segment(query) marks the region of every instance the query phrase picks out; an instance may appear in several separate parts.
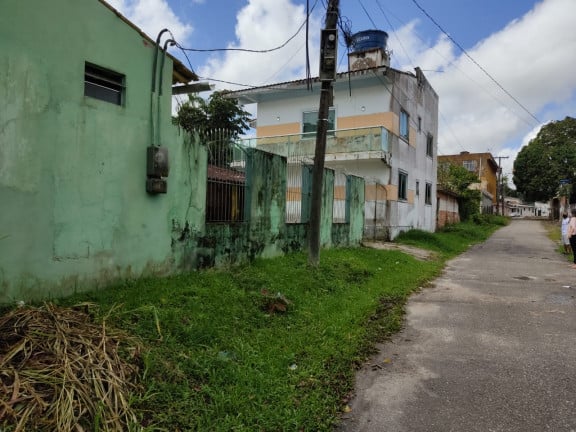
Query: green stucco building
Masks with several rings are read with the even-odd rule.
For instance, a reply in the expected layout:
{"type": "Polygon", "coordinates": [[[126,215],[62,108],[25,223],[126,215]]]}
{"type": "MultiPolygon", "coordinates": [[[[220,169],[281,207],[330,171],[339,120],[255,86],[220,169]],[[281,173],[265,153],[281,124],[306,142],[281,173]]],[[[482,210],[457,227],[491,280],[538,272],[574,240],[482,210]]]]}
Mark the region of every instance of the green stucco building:
{"type": "MultiPolygon", "coordinates": [[[[204,190],[195,191],[190,204],[179,197],[190,194],[190,182],[179,165],[184,163],[184,137],[171,123],[171,85],[198,79],[194,74],[171,56],[158,55],[156,77],[158,81],[152,93],[153,64],[157,52],[155,42],[107,4],[97,0],[2,0],[0,9],[0,302],[68,293],[84,285],[105,284],[114,278],[171,270],[173,258],[170,239],[173,227],[187,213],[192,224],[203,221],[204,190]],[[146,192],[147,168],[147,146],[161,145],[168,149],[172,173],[165,179],[168,187],[167,194],[150,194],[146,192]]],[[[202,148],[189,146],[185,156],[194,162],[202,160],[202,148]]],[[[201,176],[205,165],[200,162],[195,172],[201,176]]]]}
{"type": "MultiPolygon", "coordinates": [[[[240,149],[245,159],[230,161],[229,167],[210,167],[207,156],[207,146],[200,136],[186,134],[171,123],[172,87],[198,80],[194,73],[164,51],[151,39],[103,0],[1,0],[0,5],[0,304],[57,297],[84,290],[106,286],[117,280],[193,270],[207,266],[232,264],[260,257],[268,257],[305,247],[308,224],[286,224],[286,158],[251,148],[240,149]],[[213,223],[207,217],[207,206],[229,206],[229,202],[215,200],[208,186],[227,178],[235,183],[228,186],[243,192],[223,196],[225,201],[234,198],[236,209],[244,218],[213,223]],[[242,169],[232,174],[234,166],[242,169]]],[[[333,175],[326,175],[322,233],[323,247],[358,245],[361,239],[364,216],[364,180],[353,176],[348,180],[347,223],[332,224],[333,175]]],[[[164,47],[169,33],[164,34],[159,45],[164,47]]]]}

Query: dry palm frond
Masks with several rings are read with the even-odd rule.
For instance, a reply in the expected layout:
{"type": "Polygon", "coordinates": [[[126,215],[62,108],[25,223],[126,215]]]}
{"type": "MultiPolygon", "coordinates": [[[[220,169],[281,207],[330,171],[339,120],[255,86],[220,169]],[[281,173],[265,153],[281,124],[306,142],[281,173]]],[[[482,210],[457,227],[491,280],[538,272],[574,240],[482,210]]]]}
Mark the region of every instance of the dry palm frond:
{"type": "Polygon", "coordinates": [[[91,430],[112,431],[127,430],[136,426],[136,418],[130,407],[129,398],[137,389],[132,381],[136,375],[136,367],[123,360],[119,351],[132,348],[134,354],[139,351],[135,341],[122,332],[108,327],[105,320],[99,324],[94,323],[88,312],[90,305],[84,304],[71,308],[61,308],[49,303],[39,308],[28,307],[15,309],[0,317],[0,429],[19,431],[29,430],[62,432],[91,430]]]}

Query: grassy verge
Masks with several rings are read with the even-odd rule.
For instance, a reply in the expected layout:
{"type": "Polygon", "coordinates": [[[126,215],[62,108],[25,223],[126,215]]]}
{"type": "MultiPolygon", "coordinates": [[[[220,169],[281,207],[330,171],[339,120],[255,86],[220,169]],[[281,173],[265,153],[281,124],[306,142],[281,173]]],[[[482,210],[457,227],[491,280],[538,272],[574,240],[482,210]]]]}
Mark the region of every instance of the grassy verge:
{"type": "Polygon", "coordinates": [[[463,251],[471,244],[484,240],[499,226],[492,220],[477,224],[458,224],[436,234],[415,231],[402,235],[398,241],[440,252],[434,260],[421,261],[398,251],[359,249],[323,250],[319,269],[308,268],[305,254],[299,253],[268,260],[258,260],[249,265],[225,270],[210,270],[162,279],[138,280],[104,290],[79,295],[58,301],[62,306],[88,301],[98,304],[102,314],[108,314],[108,322],[139,337],[144,345],[140,375],[145,393],[135,396],[134,405],[146,430],[171,431],[275,431],[332,430],[352,388],[355,369],[370,353],[375,341],[384,339],[401,328],[404,302],[411,293],[438,275],[445,260],[463,251]]]}
{"type": "Polygon", "coordinates": [[[562,243],[560,222],[556,221],[543,221],[542,223],[547,233],[548,238],[555,242],[556,246],[556,251],[560,254],[564,255],[568,262],[572,262],[573,258],[572,253],[565,254],[564,247],[562,243]]]}

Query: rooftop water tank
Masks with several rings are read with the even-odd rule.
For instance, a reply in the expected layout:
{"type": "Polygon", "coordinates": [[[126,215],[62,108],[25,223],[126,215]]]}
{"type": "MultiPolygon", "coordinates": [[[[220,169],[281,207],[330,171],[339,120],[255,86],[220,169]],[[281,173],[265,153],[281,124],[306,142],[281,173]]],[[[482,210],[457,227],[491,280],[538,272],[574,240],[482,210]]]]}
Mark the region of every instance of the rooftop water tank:
{"type": "Polygon", "coordinates": [[[360,52],[378,49],[386,50],[388,35],[385,31],[377,30],[368,30],[364,31],[358,32],[352,35],[352,43],[351,48],[352,52],[360,52]]]}

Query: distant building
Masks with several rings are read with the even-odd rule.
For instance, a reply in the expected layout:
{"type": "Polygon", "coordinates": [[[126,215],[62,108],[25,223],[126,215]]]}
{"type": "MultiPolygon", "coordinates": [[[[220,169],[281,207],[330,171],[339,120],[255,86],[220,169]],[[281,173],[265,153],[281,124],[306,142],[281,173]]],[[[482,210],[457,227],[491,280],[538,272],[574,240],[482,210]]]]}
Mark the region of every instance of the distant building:
{"type": "MultiPolygon", "coordinates": [[[[389,54],[386,48],[387,33],[380,31],[372,30],[354,35],[355,45],[349,56],[349,72],[338,73],[334,86],[334,100],[329,112],[325,167],[336,171],[335,198],[344,200],[346,195],[345,184],[338,182],[339,173],[347,173],[366,178],[365,233],[368,237],[393,238],[403,231],[415,228],[434,232],[436,223],[436,196],[438,116],[438,96],[418,67],[413,73],[399,71],[389,67],[389,54]]],[[[302,193],[307,193],[308,166],[313,163],[320,88],[320,78],[314,78],[310,83],[305,79],[237,91],[229,94],[244,104],[257,103],[257,138],[251,142],[260,149],[287,156],[289,164],[288,173],[287,222],[298,222],[308,218],[299,204],[302,193]]]]}
{"type": "Polygon", "coordinates": [[[479,182],[475,187],[481,191],[482,195],[482,202],[481,204],[483,213],[492,213],[493,207],[497,206],[498,195],[497,191],[498,177],[498,165],[491,153],[472,153],[464,151],[459,154],[438,156],[438,164],[451,163],[461,165],[469,171],[477,175],[479,182]]]}
{"type": "Polygon", "coordinates": [[[551,217],[552,213],[550,204],[542,202],[524,203],[518,198],[505,197],[504,202],[504,215],[512,217],[525,218],[539,217],[543,218],[547,218],[551,217]]]}

